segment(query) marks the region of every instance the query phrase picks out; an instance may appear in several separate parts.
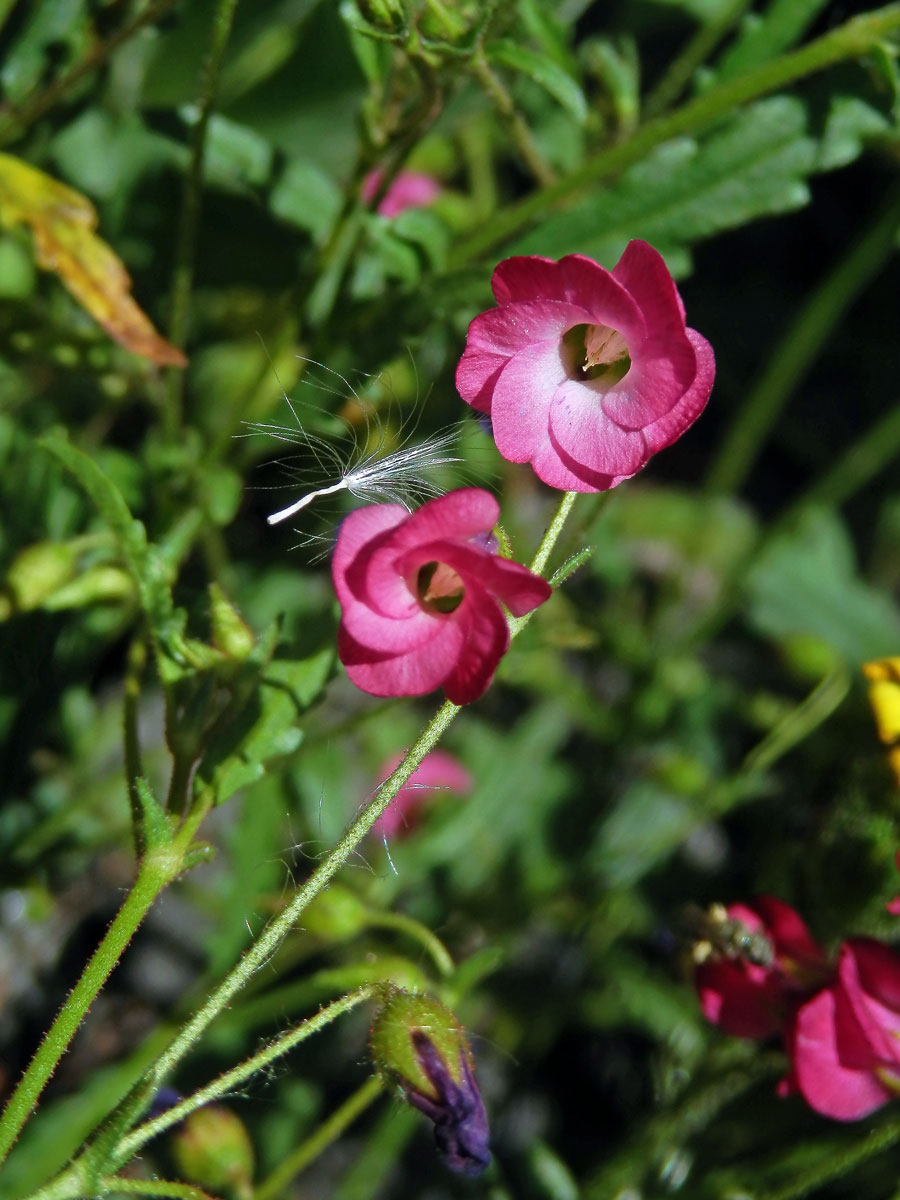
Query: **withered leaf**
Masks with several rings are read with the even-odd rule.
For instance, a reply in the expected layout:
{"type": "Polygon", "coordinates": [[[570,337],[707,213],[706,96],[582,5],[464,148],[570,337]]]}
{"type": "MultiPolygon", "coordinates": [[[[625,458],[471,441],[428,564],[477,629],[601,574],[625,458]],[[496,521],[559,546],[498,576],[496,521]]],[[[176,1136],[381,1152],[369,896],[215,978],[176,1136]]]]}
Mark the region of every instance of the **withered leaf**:
{"type": "Polygon", "coordinates": [[[86,197],[41,171],[12,156],[0,153],[0,224],[8,227],[20,224],[28,225],[33,233],[37,263],[42,268],[56,272],[75,298],[101,325],[112,338],[126,348],[159,364],[183,367],[188,363],[184,354],[161,336],[131,296],[131,280],[124,266],[109,246],[94,232],[98,222],[96,210],[86,197]]]}

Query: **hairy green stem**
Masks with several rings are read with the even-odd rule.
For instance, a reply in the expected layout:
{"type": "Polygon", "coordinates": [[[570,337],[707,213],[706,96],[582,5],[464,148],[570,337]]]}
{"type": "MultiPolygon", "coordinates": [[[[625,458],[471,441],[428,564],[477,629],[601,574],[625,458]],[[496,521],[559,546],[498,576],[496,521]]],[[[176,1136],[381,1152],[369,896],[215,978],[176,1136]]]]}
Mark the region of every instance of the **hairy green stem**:
{"type": "Polygon", "coordinates": [[[254,1191],[252,1200],[276,1200],[291,1181],[330,1145],[338,1139],[352,1123],[383,1092],[383,1084],[379,1077],[373,1076],[346,1100],[342,1105],[289,1155],[254,1191]]]}
{"type": "Polygon", "coordinates": [[[811,367],[823,346],[855,299],[894,252],[900,217],[900,189],[895,189],[872,222],[811,295],[769,358],[762,374],[739,410],[714,460],[708,476],[707,487],[711,492],[724,493],[738,490],[748,477],[767,437],[777,421],[794,389],[811,367]]]}
{"type": "MultiPolygon", "coordinates": [[[[572,491],[564,493],[556,512],[547,528],[537,551],[530,565],[531,571],[539,575],[544,575],[549,558],[575,502],[580,493],[572,491]]],[[[533,611],[520,617],[510,617],[509,622],[511,637],[517,636],[528,623],[533,615],[533,611]]]]}
{"type": "Polygon", "coordinates": [[[345,1013],[377,994],[376,986],[367,986],[339,999],[324,1007],[314,1016],[302,1022],[288,1033],[277,1038],[254,1055],[225,1072],[210,1083],[157,1117],[147,1121],[122,1138],[115,1150],[115,1161],[120,1165],[127,1160],[149,1140],[182,1120],[193,1111],[219,1098],[241,1084],[345,1013]]]}
{"type": "Polygon", "coordinates": [[[0,1164],[6,1159],[22,1127],[37,1104],[44,1087],[53,1073],[97,995],[113,970],[147,912],[160,893],[177,874],[180,856],[172,847],[148,854],[142,862],[134,886],[84,970],[83,974],[67,998],[10,1098],[0,1120],[0,1164]]]}
{"type": "Polygon", "coordinates": [[[891,4],[881,9],[856,17],[798,50],[718,85],[669,114],[645,124],[626,141],[607,148],[592,157],[577,171],[509,207],[456,247],[454,254],[455,261],[476,258],[525,228],[550,208],[573,197],[590,184],[619,172],[641,160],[655,147],[675,137],[699,132],[742,105],[844,60],[861,57],[881,43],[886,36],[900,27],[900,4],[891,4]]]}
{"type": "Polygon", "coordinates": [[[144,1180],[111,1176],[101,1178],[100,1183],[102,1194],[117,1193],[151,1197],[171,1198],[171,1200],[216,1200],[199,1187],[181,1182],[166,1180],[144,1180]]]}
{"type": "MultiPolygon", "coordinates": [[[[218,0],[213,25],[211,42],[202,74],[197,116],[191,131],[189,169],[186,177],[176,245],[176,253],[171,296],[170,339],[177,348],[183,349],[186,343],[190,297],[193,283],[195,245],[199,219],[207,131],[216,98],[219,72],[232,25],[237,0],[218,0]]],[[[184,371],[180,368],[172,368],[167,372],[163,414],[166,433],[172,439],[181,427],[184,383],[184,371]]]]}

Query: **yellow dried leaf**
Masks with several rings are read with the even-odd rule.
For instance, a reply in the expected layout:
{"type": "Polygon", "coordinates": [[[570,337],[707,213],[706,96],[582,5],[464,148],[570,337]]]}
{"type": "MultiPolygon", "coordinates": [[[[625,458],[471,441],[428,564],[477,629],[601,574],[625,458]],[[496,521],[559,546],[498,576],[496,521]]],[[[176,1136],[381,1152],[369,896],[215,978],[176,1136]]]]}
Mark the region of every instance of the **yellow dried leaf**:
{"type": "Polygon", "coordinates": [[[124,266],[108,245],[96,235],[97,214],[91,202],[81,194],[13,156],[0,153],[0,224],[7,226],[26,224],[33,232],[37,265],[57,273],[78,302],[96,319],[111,337],[124,347],[161,365],[186,366],[187,361],[182,352],[163,338],[133,299],[130,292],[131,280],[124,266]]]}

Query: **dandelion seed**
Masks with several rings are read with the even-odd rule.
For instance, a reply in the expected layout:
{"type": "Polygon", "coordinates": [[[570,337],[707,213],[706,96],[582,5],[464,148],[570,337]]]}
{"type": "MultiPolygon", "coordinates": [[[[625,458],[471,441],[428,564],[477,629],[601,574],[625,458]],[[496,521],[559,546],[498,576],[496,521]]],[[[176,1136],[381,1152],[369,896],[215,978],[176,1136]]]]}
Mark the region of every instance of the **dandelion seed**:
{"type": "MultiPolygon", "coordinates": [[[[314,459],[317,471],[328,481],[305,492],[290,504],[267,517],[267,524],[274,525],[287,520],[319,499],[345,491],[364,503],[395,502],[410,511],[423,502],[442,494],[443,488],[428,476],[434,468],[464,461],[452,452],[458,437],[458,426],[447,428],[417,442],[411,441],[418,419],[409,429],[410,421],[401,426],[400,434],[407,439],[397,450],[386,450],[387,437],[378,417],[345,377],[329,370],[355,399],[365,415],[365,432],[362,438],[349,422],[344,422],[351,435],[351,445],[342,452],[324,438],[305,429],[295,406],[283,391],[283,396],[296,422],[296,428],[266,423],[253,423],[250,427],[254,433],[270,436],[306,451],[314,459]]],[[[300,479],[301,472],[287,459],[280,463],[300,479]]],[[[340,396],[345,393],[309,380],[313,386],[340,396]]]]}
{"type": "Polygon", "coordinates": [[[273,525],[289,518],[318,499],[344,490],[365,503],[396,502],[410,510],[423,501],[441,494],[442,489],[427,477],[426,472],[436,467],[462,461],[459,456],[450,454],[457,437],[456,429],[437,433],[420,443],[406,446],[385,454],[378,450],[346,466],[339,481],[309,492],[290,505],[267,517],[267,523],[273,525]]]}

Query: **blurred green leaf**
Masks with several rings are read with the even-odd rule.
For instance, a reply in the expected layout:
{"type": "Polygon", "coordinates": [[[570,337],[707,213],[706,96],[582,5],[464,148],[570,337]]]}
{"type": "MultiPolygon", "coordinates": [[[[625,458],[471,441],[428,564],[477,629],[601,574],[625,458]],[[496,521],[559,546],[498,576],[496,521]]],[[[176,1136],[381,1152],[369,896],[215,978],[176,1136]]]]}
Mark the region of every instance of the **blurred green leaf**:
{"type": "Polygon", "coordinates": [[[839,516],[830,510],[818,509],[803,512],[794,527],[773,537],[755,562],[746,579],[747,615],[752,625],[767,636],[781,639],[800,634],[812,634],[822,638],[851,665],[897,652],[900,641],[900,612],[887,596],[862,580],[857,573],[852,542],[839,516]]]}
{"type": "Polygon", "coordinates": [[[803,207],[809,201],[808,176],[846,163],[860,152],[863,138],[890,128],[887,118],[862,100],[837,98],[819,131],[805,103],[797,97],[783,95],[766,99],[744,109],[702,143],[684,137],[663,144],[611,186],[598,191],[563,214],[550,218],[510,247],[511,253],[557,256],[580,251],[612,266],[632,236],[647,239],[666,256],[671,270],[678,276],[689,271],[691,243],[762,217],[803,207]]]}

